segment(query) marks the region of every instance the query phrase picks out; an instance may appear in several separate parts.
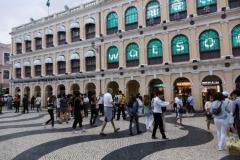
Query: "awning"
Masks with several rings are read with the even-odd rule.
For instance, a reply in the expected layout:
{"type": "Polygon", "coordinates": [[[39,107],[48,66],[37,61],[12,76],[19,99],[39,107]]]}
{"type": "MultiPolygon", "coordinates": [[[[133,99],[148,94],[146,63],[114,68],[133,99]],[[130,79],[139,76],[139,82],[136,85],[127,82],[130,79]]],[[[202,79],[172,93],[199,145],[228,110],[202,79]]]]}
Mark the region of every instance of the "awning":
{"type": "Polygon", "coordinates": [[[79,54],[75,52],[76,53],[74,53],[70,56],[70,60],[79,60],[80,58],[79,54]]]}
{"type": "Polygon", "coordinates": [[[52,58],[49,57],[45,59],[44,63],[48,64],[49,63],[53,63],[52,58]]]}
{"type": "Polygon", "coordinates": [[[34,37],[35,39],[38,38],[42,38],[42,36],[40,32],[37,32],[34,37]]]}
{"type": "Polygon", "coordinates": [[[15,68],[21,68],[21,64],[19,62],[15,64],[14,67],[15,68]]]}
{"type": "Polygon", "coordinates": [[[34,61],[34,66],[39,65],[41,65],[41,61],[39,59],[34,61]]]}
{"type": "Polygon", "coordinates": [[[88,24],[95,24],[95,20],[93,18],[89,18],[85,21],[85,25],[88,24]]]}
{"type": "Polygon", "coordinates": [[[59,26],[57,30],[57,32],[66,32],[66,30],[64,26],[59,26]]]}
{"type": "Polygon", "coordinates": [[[29,68],[31,65],[29,61],[25,61],[27,62],[24,62],[24,67],[28,66],[29,68]]]}
{"type": "Polygon", "coordinates": [[[53,31],[50,29],[48,29],[45,33],[45,35],[53,35],[53,31]]]}
{"type": "Polygon", "coordinates": [[[95,52],[91,50],[89,51],[87,51],[84,56],[87,57],[94,57],[95,56],[95,52]]]}
{"type": "Polygon", "coordinates": [[[31,37],[32,36],[28,35],[24,37],[26,38],[23,40],[27,41],[31,41],[31,37]]]}
{"type": "Polygon", "coordinates": [[[15,43],[17,44],[21,44],[22,42],[21,38],[17,38],[15,43]]]}
{"type": "Polygon", "coordinates": [[[79,23],[75,22],[73,22],[70,27],[70,29],[79,28],[80,28],[80,27],[79,23]]]}
{"type": "Polygon", "coordinates": [[[57,62],[61,62],[59,61],[65,62],[66,60],[64,56],[60,56],[57,58],[57,62]]]}

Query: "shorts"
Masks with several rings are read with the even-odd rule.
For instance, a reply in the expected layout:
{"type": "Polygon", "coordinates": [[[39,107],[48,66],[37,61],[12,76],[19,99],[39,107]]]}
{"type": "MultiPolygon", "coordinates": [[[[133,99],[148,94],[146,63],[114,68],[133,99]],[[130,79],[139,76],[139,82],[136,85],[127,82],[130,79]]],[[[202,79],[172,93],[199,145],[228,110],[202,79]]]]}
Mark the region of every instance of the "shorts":
{"type": "Polygon", "coordinates": [[[106,122],[108,122],[113,120],[113,114],[114,108],[112,107],[104,107],[105,123],[106,122]]]}
{"type": "Polygon", "coordinates": [[[233,123],[228,123],[228,128],[229,128],[233,127],[233,123]]]}
{"type": "Polygon", "coordinates": [[[68,112],[68,108],[66,107],[62,108],[60,108],[60,112],[68,112]]]}
{"type": "Polygon", "coordinates": [[[177,116],[177,118],[182,118],[182,113],[178,113],[177,116]]]}
{"type": "Polygon", "coordinates": [[[56,113],[59,113],[60,112],[60,108],[57,108],[56,111],[56,113]]]}
{"type": "Polygon", "coordinates": [[[212,120],[212,116],[210,115],[211,116],[206,116],[207,121],[208,120],[212,120]]]}

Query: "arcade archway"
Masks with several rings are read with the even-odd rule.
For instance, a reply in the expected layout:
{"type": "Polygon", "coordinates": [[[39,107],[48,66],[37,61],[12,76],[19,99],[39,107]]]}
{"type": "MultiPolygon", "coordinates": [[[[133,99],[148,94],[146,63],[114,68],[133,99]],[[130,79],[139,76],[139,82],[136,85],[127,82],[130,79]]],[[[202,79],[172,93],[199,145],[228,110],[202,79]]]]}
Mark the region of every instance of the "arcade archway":
{"type": "Polygon", "coordinates": [[[190,80],[184,77],[180,77],[182,78],[177,78],[174,82],[174,97],[176,97],[176,94],[183,94],[181,95],[185,96],[191,93],[191,87],[192,85],[190,81],[188,81],[190,80]]]}
{"type": "Polygon", "coordinates": [[[19,87],[16,87],[14,92],[12,96],[20,95],[20,91],[21,91],[19,87]]]}
{"type": "MultiPolygon", "coordinates": [[[[88,96],[90,98],[91,97],[93,92],[97,92],[96,91],[96,87],[94,83],[88,83],[85,88],[85,92],[88,96]]],[[[97,94],[98,93],[96,93],[96,94],[97,94]]]]}
{"type": "Polygon", "coordinates": [[[30,88],[29,87],[25,87],[24,90],[24,95],[25,93],[28,97],[29,99],[30,97],[30,88]]]}
{"type": "Polygon", "coordinates": [[[164,86],[163,82],[159,79],[155,79],[151,80],[148,86],[149,88],[149,95],[153,94],[151,93],[156,93],[158,91],[163,91],[164,93],[164,86]]]}
{"type": "Polygon", "coordinates": [[[134,80],[130,80],[127,84],[128,91],[127,89],[126,96],[128,100],[130,96],[131,95],[136,96],[137,94],[138,92],[139,94],[140,85],[138,81],[134,80]]]}
{"type": "Polygon", "coordinates": [[[66,95],[66,90],[64,85],[62,84],[60,84],[57,88],[57,95],[60,95],[58,94],[62,95],[66,95]]]}
{"type": "Polygon", "coordinates": [[[74,94],[77,90],[79,93],[80,90],[80,86],[79,85],[75,83],[76,84],[72,84],[72,86],[70,88],[70,94],[74,94]]]}
{"type": "Polygon", "coordinates": [[[33,93],[34,97],[37,97],[37,95],[41,96],[41,88],[38,86],[37,85],[34,89],[34,95],[33,93]]]}
{"type": "Polygon", "coordinates": [[[235,85],[235,89],[238,89],[239,91],[240,87],[240,75],[236,78],[235,82],[236,86],[235,85]]]}
{"type": "Polygon", "coordinates": [[[113,91],[113,95],[117,94],[119,90],[119,86],[117,82],[113,81],[111,82],[109,82],[107,86],[107,88],[111,88],[113,91]]]}

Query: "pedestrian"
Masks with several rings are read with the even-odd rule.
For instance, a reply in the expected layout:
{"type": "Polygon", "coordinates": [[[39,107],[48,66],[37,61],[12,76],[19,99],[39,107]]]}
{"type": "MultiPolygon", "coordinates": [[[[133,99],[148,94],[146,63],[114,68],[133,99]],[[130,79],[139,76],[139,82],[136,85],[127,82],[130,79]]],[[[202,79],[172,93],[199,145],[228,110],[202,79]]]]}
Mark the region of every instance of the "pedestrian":
{"type": "Polygon", "coordinates": [[[143,109],[142,105],[143,107],[142,97],[139,92],[136,96],[136,99],[138,103],[139,108],[138,109],[138,114],[140,117],[143,113],[143,109]]]}
{"type": "Polygon", "coordinates": [[[118,102],[119,100],[118,107],[117,120],[121,119],[120,118],[120,115],[122,111],[122,116],[124,120],[126,120],[125,107],[125,98],[122,93],[122,91],[119,91],[118,94],[118,102]]]}
{"type": "Polygon", "coordinates": [[[154,100],[154,126],[152,134],[152,139],[157,139],[156,135],[156,131],[158,127],[160,128],[160,132],[162,136],[162,139],[164,139],[168,140],[170,138],[167,138],[164,132],[162,118],[162,107],[167,106],[170,104],[174,103],[173,102],[169,103],[170,102],[164,102],[160,99],[162,99],[164,95],[162,91],[158,91],[157,93],[156,91],[156,98],[154,100]]]}
{"type": "Polygon", "coordinates": [[[151,131],[151,128],[154,120],[153,115],[152,109],[150,96],[148,95],[144,95],[143,104],[144,113],[146,121],[146,129],[147,131],[151,131]]]}
{"type": "Polygon", "coordinates": [[[62,124],[63,113],[64,115],[64,117],[67,124],[68,122],[68,114],[67,116],[68,110],[67,103],[67,99],[65,95],[63,95],[61,100],[60,101],[60,119],[59,124],[62,124]]]}
{"type": "Polygon", "coordinates": [[[56,103],[56,119],[59,118],[60,120],[60,107],[61,101],[60,103],[61,99],[61,95],[60,94],[57,96],[56,103]]]}
{"type": "Polygon", "coordinates": [[[176,110],[177,108],[177,115],[174,125],[176,125],[177,121],[180,120],[180,125],[184,125],[182,123],[182,112],[179,111],[183,110],[183,109],[182,94],[178,94],[177,100],[175,97],[175,102],[177,106],[176,110]]]}
{"type": "Polygon", "coordinates": [[[179,97],[179,94],[176,94],[176,96],[174,100],[174,106],[173,104],[176,115],[176,118],[178,116],[177,107],[177,103],[175,102],[177,102],[181,99],[177,98],[179,97]]]}
{"type": "Polygon", "coordinates": [[[22,101],[23,108],[23,112],[21,113],[25,113],[27,111],[28,114],[29,112],[28,108],[29,104],[29,99],[27,95],[25,93],[22,101]]]}
{"type": "Polygon", "coordinates": [[[115,120],[115,116],[119,106],[118,94],[115,94],[114,98],[113,99],[113,100],[115,104],[116,108],[114,108],[114,118],[115,120]]]}
{"type": "Polygon", "coordinates": [[[74,110],[74,118],[75,116],[74,122],[72,128],[72,133],[76,134],[79,133],[75,130],[78,123],[79,123],[79,127],[81,132],[82,132],[82,133],[87,131],[83,128],[82,123],[83,118],[82,120],[81,110],[85,109],[83,107],[83,101],[82,97],[81,97],[79,92],[75,92],[74,95],[75,93],[75,98],[73,104],[74,108],[73,106],[74,110]]]}
{"type": "Polygon", "coordinates": [[[55,100],[55,96],[51,96],[49,99],[48,104],[48,112],[50,116],[50,119],[44,123],[43,124],[44,128],[46,128],[46,126],[51,120],[52,124],[52,128],[54,129],[55,128],[54,125],[54,113],[53,112],[56,98],[55,100]]]}
{"type": "Polygon", "coordinates": [[[4,102],[4,100],[0,94],[0,114],[2,114],[2,109],[4,102]]]}
{"type": "Polygon", "coordinates": [[[195,113],[194,104],[194,99],[191,93],[188,95],[187,103],[188,102],[189,109],[188,113],[190,113],[192,111],[194,117],[195,113]]]}
{"type": "Polygon", "coordinates": [[[36,98],[33,96],[32,95],[30,106],[32,111],[33,108],[34,110],[34,105],[36,98]]]}
{"type": "Polygon", "coordinates": [[[226,101],[224,101],[224,97],[222,93],[220,92],[219,92],[215,94],[215,100],[212,104],[210,111],[214,116],[214,121],[217,131],[218,141],[219,151],[225,150],[225,142],[226,132],[228,124],[227,117],[227,113],[230,113],[230,110],[228,109],[228,105],[226,101]],[[212,111],[214,111],[220,107],[221,109],[220,113],[217,114],[212,111]]]}
{"type": "Polygon", "coordinates": [[[88,98],[86,93],[84,93],[84,113],[85,117],[88,117],[88,110],[89,102],[89,98],[88,98]]]}
{"type": "Polygon", "coordinates": [[[235,119],[235,123],[239,139],[240,139],[240,90],[235,90],[232,92],[233,98],[234,99],[236,100],[233,102],[232,109],[232,113],[235,119]]]}
{"type": "Polygon", "coordinates": [[[106,95],[105,93],[103,98],[104,106],[104,115],[105,117],[102,127],[100,134],[101,135],[105,136],[104,130],[106,126],[107,122],[111,121],[112,127],[113,125],[114,131],[115,133],[120,130],[120,128],[116,128],[113,120],[113,107],[117,107],[116,106],[113,101],[112,96],[113,91],[110,87],[109,89],[108,87],[106,95]]]}
{"type": "Polygon", "coordinates": [[[15,95],[14,100],[14,106],[16,110],[15,113],[19,113],[20,101],[20,95],[15,95]]]}
{"type": "Polygon", "coordinates": [[[103,103],[103,96],[101,92],[100,92],[98,97],[97,98],[99,108],[98,109],[98,114],[99,112],[103,115],[101,116],[104,116],[104,112],[103,103]]]}
{"type": "Polygon", "coordinates": [[[67,113],[68,117],[67,115],[68,120],[70,120],[70,116],[72,109],[72,105],[73,101],[72,103],[72,98],[70,94],[68,94],[67,97],[67,104],[68,108],[67,113]]]}
{"type": "Polygon", "coordinates": [[[37,112],[42,111],[41,106],[41,98],[38,94],[36,100],[36,102],[37,112]]]}
{"type": "Polygon", "coordinates": [[[98,114],[96,106],[97,102],[96,96],[96,92],[93,92],[92,95],[91,99],[90,97],[91,112],[90,122],[90,126],[94,127],[98,126],[95,124],[96,119],[98,114]]]}
{"type": "Polygon", "coordinates": [[[205,104],[205,108],[206,112],[205,113],[207,125],[207,131],[210,132],[210,125],[212,118],[212,113],[210,111],[212,104],[214,100],[213,96],[209,96],[209,100],[211,101],[207,101],[205,104]]]}
{"type": "Polygon", "coordinates": [[[132,131],[132,127],[133,119],[135,120],[137,130],[137,134],[141,134],[143,132],[139,130],[138,114],[138,103],[135,97],[133,96],[132,96],[129,101],[127,107],[128,105],[128,113],[130,117],[129,131],[130,133],[128,134],[132,136],[133,135],[132,131]]]}
{"type": "Polygon", "coordinates": [[[13,99],[11,95],[9,95],[7,99],[7,109],[10,110],[12,109],[12,105],[13,99]]]}

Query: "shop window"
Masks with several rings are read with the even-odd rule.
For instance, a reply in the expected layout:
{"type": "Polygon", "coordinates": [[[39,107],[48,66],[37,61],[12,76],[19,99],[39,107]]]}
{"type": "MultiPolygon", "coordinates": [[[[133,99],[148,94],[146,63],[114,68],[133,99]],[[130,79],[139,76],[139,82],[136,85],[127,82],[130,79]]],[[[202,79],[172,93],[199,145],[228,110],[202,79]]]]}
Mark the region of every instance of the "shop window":
{"type": "Polygon", "coordinates": [[[197,0],[197,13],[198,15],[202,15],[212,13],[217,11],[217,0],[197,0]]]}
{"type": "Polygon", "coordinates": [[[31,75],[31,67],[30,66],[26,66],[25,69],[25,77],[30,77],[31,75]]]}
{"type": "Polygon", "coordinates": [[[53,47],[53,35],[47,35],[46,37],[46,41],[47,45],[46,43],[47,47],[47,48],[52,47],[53,47]]]}
{"type": "Polygon", "coordinates": [[[110,47],[107,52],[107,65],[108,69],[114,69],[119,67],[119,55],[118,48],[114,46],[112,47],[110,47]]]}
{"type": "Polygon", "coordinates": [[[78,59],[73,59],[75,60],[71,60],[72,73],[76,73],[80,71],[80,60],[78,59]]]}
{"type": "Polygon", "coordinates": [[[10,62],[10,53],[4,53],[4,63],[10,62]]]}
{"type": "Polygon", "coordinates": [[[62,45],[65,44],[66,40],[66,33],[64,32],[58,32],[58,45],[62,45]]]}
{"type": "Polygon", "coordinates": [[[16,78],[21,78],[21,68],[16,68],[16,78]]]}
{"type": "Polygon", "coordinates": [[[52,75],[53,73],[53,64],[51,63],[46,63],[46,74],[48,75],[52,75]]]}
{"type": "Polygon", "coordinates": [[[235,8],[240,7],[240,1],[238,0],[229,0],[229,7],[231,8],[235,8]]]}
{"type": "Polygon", "coordinates": [[[213,30],[209,30],[202,32],[199,38],[200,56],[200,58],[201,60],[210,59],[220,58],[220,47],[219,36],[217,32],[213,30]]]}
{"type": "Polygon", "coordinates": [[[131,30],[138,28],[138,13],[137,8],[133,7],[129,7],[131,8],[128,8],[125,14],[125,29],[126,31],[131,30]]]}
{"type": "Polygon", "coordinates": [[[128,45],[126,49],[126,63],[127,67],[134,67],[139,65],[139,47],[136,43],[132,43],[128,45]]]}
{"type": "Polygon", "coordinates": [[[35,76],[41,76],[41,65],[36,65],[35,68],[35,76]]]}
{"type": "Polygon", "coordinates": [[[16,44],[17,50],[17,54],[21,54],[22,52],[22,45],[23,44],[20,43],[16,44]]]}
{"type": "Polygon", "coordinates": [[[109,14],[107,18],[107,35],[117,33],[118,31],[118,14],[117,16],[116,12],[113,12],[109,14]]]}
{"type": "Polygon", "coordinates": [[[31,41],[25,41],[26,45],[26,52],[30,52],[31,50],[31,41]]]}
{"type": "Polygon", "coordinates": [[[86,71],[95,71],[96,69],[96,57],[95,56],[93,57],[86,57],[86,71]]]}
{"type": "Polygon", "coordinates": [[[95,24],[86,24],[86,39],[96,38],[95,37],[95,24]]]}
{"type": "Polygon", "coordinates": [[[3,75],[3,79],[9,79],[9,71],[8,70],[4,70],[3,75]]]}
{"type": "Polygon", "coordinates": [[[59,61],[58,64],[58,74],[65,74],[66,72],[66,62],[64,61],[59,61]]]}
{"type": "Polygon", "coordinates": [[[170,14],[170,21],[174,21],[186,18],[187,16],[187,12],[186,8],[187,10],[186,0],[170,0],[169,8],[170,14]]]}
{"type": "Polygon", "coordinates": [[[146,26],[152,26],[150,25],[160,24],[161,21],[160,14],[161,16],[160,5],[158,1],[152,1],[147,5],[146,10],[146,26]]]}
{"type": "Polygon", "coordinates": [[[36,46],[36,50],[38,50],[42,49],[42,39],[40,38],[36,38],[35,40],[36,46]]]}
{"type": "Polygon", "coordinates": [[[72,41],[73,42],[79,41],[80,37],[79,34],[80,36],[80,29],[78,28],[73,28],[75,29],[71,29],[72,41]]]}
{"type": "Polygon", "coordinates": [[[232,48],[233,56],[240,56],[240,24],[238,25],[237,26],[233,28],[232,33],[232,48]]]}
{"type": "Polygon", "coordinates": [[[162,44],[160,40],[156,39],[153,40],[152,40],[148,43],[147,50],[148,61],[148,65],[161,64],[163,62],[162,53],[162,44]]]}
{"type": "Polygon", "coordinates": [[[171,43],[172,47],[171,46],[172,50],[172,62],[180,62],[189,61],[190,57],[189,56],[189,45],[188,38],[186,36],[182,35],[178,35],[173,38],[171,43]]]}

